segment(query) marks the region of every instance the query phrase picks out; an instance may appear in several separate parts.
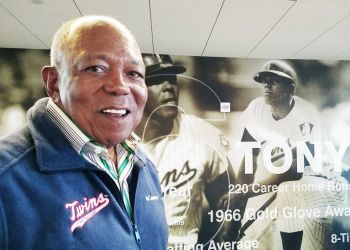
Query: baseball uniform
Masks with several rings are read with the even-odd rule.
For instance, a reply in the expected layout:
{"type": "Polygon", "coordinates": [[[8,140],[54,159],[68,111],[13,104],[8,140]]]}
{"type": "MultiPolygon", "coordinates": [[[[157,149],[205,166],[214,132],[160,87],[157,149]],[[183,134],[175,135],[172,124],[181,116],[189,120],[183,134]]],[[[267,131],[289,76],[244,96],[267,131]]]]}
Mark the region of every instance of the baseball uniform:
{"type": "MultiPolygon", "coordinates": [[[[331,192],[330,190],[325,189],[321,192],[313,191],[308,190],[304,192],[294,188],[300,184],[317,183],[326,187],[328,182],[333,181],[339,181],[334,175],[330,174],[330,169],[328,164],[323,163],[322,173],[315,173],[309,166],[305,166],[305,171],[302,178],[298,181],[291,181],[283,182],[283,185],[287,188],[288,192],[278,192],[276,202],[279,209],[279,215],[277,221],[277,225],[280,231],[289,233],[303,230],[303,234],[302,249],[323,249],[327,248],[329,219],[321,215],[320,218],[293,216],[287,216],[282,211],[286,208],[290,208],[296,211],[304,209],[318,209],[324,211],[328,203],[337,206],[343,201],[343,194],[331,192]]],[[[276,120],[272,117],[271,106],[266,104],[263,97],[259,97],[251,102],[245,111],[243,117],[244,127],[251,137],[256,141],[261,142],[260,152],[263,152],[265,147],[270,142],[284,142],[292,146],[299,141],[309,142],[312,143],[321,140],[320,123],[317,110],[313,105],[294,95],[294,105],[288,115],[282,119],[276,120]]],[[[258,169],[255,177],[255,181],[263,179],[264,175],[261,170],[262,158],[259,152],[258,163],[258,169]]],[[[281,153],[282,148],[275,148],[271,153],[271,158],[281,153]]]]}
{"type": "Polygon", "coordinates": [[[205,202],[204,189],[206,184],[210,182],[226,171],[227,167],[226,151],[228,144],[218,129],[196,117],[180,113],[174,121],[174,127],[170,134],[163,137],[157,138],[145,145],[146,152],[157,167],[162,187],[167,219],[169,227],[169,237],[168,246],[174,246],[179,243],[185,246],[192,246],[197,243],[199,229],[201,225],[201,218],[205,202]]]}

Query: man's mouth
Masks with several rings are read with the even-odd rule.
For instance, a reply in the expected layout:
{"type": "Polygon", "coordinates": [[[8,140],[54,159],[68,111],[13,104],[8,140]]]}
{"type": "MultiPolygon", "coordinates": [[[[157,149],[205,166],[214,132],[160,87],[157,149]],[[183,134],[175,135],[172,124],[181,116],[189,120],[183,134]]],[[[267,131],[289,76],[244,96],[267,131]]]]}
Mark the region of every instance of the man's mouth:
{"type": "Polygon", "coordinates": [[[169,98],[165,99],[161,102],[164,104],[168,104],[177,105],[176,100],[173,98],[169,98]]]}
{"type": "Polygon", "coordinates": [[[130,113],[130,111],[126,109],[105,109],[101,111],[104,114],[110,115],[118,117],[123,117],[130,113]]]}

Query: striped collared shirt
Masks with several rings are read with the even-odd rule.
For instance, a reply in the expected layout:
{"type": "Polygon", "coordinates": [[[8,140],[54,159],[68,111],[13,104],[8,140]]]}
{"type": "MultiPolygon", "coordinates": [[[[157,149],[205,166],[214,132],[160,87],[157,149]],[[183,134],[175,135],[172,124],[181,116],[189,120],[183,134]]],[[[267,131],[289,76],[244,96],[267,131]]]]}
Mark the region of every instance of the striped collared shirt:
{"type": "MultiPolygon", "coordinates": [[[[133,159],[135,155],[136,149],[140,140],[138,136],[133,131],[125,141],[115,146],[115,148],[117,155],[117,159],[118,165],[116,170],[114,162],[109,157],[108,150],[104,146],[100,145],[75,125],[74,123],[50,98],[47,104],[47,110],[51,118],[63,133],[77,153],[83,157],[88,161],[104,171],[112,178],[120,191],[122,191],[123,184],[119,179],[120,173],[126,168],[129,170],[124,175],[128,176],[132,170],[133,164],[133,159]],[[126,158],[126,160],[121,160],[126,158]]],[[[127,181],[125,179],[121,181],[127,181]]]]}

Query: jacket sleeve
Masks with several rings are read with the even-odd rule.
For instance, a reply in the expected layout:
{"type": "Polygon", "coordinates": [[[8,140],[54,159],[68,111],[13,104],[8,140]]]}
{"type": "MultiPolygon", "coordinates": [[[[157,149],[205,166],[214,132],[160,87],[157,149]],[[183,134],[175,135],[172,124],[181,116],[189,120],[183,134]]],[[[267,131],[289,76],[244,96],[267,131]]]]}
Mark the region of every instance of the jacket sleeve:
{"type": "Polygon", "coordinates": [[[0,201],[0,250],[7,250],[7,232],[5,220],[4,213],[3,209],[0,201]]]}

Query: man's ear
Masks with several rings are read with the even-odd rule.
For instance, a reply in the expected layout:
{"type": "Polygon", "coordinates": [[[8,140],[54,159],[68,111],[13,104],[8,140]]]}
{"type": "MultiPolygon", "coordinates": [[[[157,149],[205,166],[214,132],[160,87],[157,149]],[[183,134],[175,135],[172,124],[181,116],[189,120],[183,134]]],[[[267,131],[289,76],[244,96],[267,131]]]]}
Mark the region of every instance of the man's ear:
{"type": "Polygon", "coordinates": [[[59,75],[56,68],[51,66],[44,66],[42,69],[41,73],[45,86],[48,96],[52,98],[54,102],[57,102],[59,99],[59,92],[58,83],[59,75]]]}
{"type": "Polygon", "coordinates": [[[288,90],[293,97],[295,94],[295,84],[288,84],[288,90]]]}

